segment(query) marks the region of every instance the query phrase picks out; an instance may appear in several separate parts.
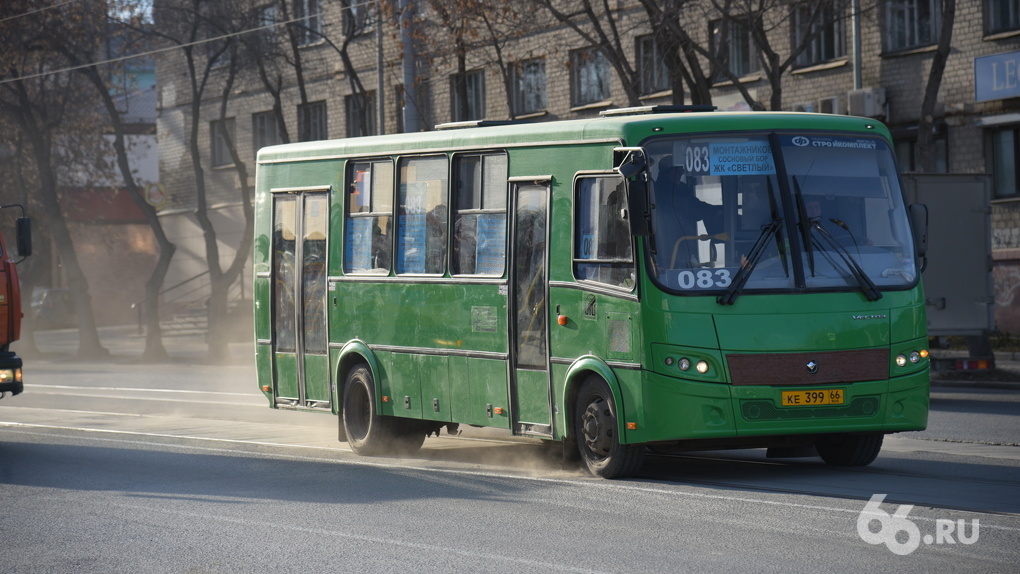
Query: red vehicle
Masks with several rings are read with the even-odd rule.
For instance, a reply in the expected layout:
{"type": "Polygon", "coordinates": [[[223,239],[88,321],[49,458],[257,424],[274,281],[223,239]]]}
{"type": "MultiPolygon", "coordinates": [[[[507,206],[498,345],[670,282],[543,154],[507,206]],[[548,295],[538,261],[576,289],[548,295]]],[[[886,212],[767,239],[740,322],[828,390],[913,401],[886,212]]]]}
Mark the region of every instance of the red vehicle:
{"type": "Polygon", "coordinates": [[[22,217],[17,218],[17,256],[22,259],[15,261],[8,250],[2,234],[0,234],[0,399],[10,393],[15,396],[23,391],[22,370],[22,359],[10,350],[10,344],[19,338],[22,315],[20,286],[15,264],[31,254],[31,239],[30,220],[23,216],[24,208],[19,205],[0,206],[0,210],[15,207],[22,211],[22,217]]]}

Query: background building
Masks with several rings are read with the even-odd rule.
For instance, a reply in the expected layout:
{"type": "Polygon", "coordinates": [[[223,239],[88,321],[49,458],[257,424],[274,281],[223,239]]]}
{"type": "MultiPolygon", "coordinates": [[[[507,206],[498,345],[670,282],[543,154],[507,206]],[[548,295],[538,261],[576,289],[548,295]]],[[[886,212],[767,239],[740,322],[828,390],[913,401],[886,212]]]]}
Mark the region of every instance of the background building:
{"type": "MultiPolygon", "coordinates": [[[[204,211],[213,226],[222,264],[228,265],[245,239],[246,198],[251,198],[257,149],[276,143],[430,129],[443,122],[483,120],[550,121],[594,116],[611,107],[685,102],[709,103],[728,110],[775,109],[857,115],[879,118],[892,128],[902,171],[992,173],[994,196],[991,206],[997,329],[1020,334],[1020,177],[1016,168],[1020,147],[1020,0],[955,0],[955,12],[945,12],[951,0],[860,0],[857,14],[852,0],[797,3],[734,1],[731,12],[721,13],[706,0],[651,2],[619,0],[604,14],[599,4],[588,16],[584,1],[471,2],[278,0],[211,3],[195,14],[180,0],[155,0],[155,27],[176,38],[181,49],[164,52],[157,58],[160,180],[166,195],[160,216],[178,250],[168,285],[193,278],[203,286],[209,239],[200,220],[204,211]],[[931,112],[922,118],[922,107],[946,19],[953,17],[948,55],[931,112]],[[190,30],[206,42],[185,47],[190,30]],[[931,144],[918,134],[930,130],[931,144]]],[[[249,271],[234,279],[230,299],[246,305],[249,271]]],[[[189,297],[200,304],[210,291],[200,287],[189,297]]]]}

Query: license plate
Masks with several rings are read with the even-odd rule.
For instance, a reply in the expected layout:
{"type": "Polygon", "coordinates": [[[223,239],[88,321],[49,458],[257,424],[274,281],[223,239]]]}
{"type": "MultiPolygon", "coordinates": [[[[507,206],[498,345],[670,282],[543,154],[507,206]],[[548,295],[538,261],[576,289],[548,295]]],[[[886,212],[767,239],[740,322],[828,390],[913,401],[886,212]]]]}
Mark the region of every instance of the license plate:
{"type": "Polygon", "coordinates": [[[844,404],[844,391],[841,389],[812,389],[814,390],[794,391],[781,392],[782,407],[802,406],[835,405],[844,404]]]}

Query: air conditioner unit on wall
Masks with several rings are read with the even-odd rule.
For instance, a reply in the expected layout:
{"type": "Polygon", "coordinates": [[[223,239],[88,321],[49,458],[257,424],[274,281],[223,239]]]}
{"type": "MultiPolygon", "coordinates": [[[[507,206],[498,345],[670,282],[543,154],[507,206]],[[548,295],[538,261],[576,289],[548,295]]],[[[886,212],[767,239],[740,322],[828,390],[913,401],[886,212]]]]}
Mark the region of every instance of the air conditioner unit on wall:
{"type": "Polygon", "coordinates": [[[849,115],[868,117],[884,116],[885,96],[885,90],[881,88],[864,88],[860,90],[851,90],[847,95],[849,115]]]}
{"type": "Polygon", "coordinates": [[[845,112],[843,108],[842,101],[839,96],[833,96],[831,97],[822,98],[818,100],[818,110],[821,113],[836,114],[844,114],[845,112]]]}

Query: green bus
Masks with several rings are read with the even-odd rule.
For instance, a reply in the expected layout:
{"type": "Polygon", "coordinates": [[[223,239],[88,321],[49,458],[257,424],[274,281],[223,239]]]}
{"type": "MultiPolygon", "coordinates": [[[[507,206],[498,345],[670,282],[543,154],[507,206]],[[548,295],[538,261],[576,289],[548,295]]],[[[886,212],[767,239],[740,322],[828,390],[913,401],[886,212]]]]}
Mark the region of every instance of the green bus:
{"type": "Polygon", "coordinates": [[[428,435],[470,424],[563,443],[565,456],[580,459],[594,475],[613,479],[635,473],[648,449],[770,448],[778,455],[811,449],[830,465],[867,465],[877,457],[885,434],[926,428],[929,378],[924,296],[920,280],[926,244],[927,211],[904,202],[888,129],[870,118],[800,113],[723,113],[702,107],[660,106],[605,111],[597,118],[539,123],[456,126],[436,131],[278,145],[260,150],[257,165],[253,288],[258,384],[272,407],[339,414],[339,435],[359,455],[414,453],[428,435]]]}

